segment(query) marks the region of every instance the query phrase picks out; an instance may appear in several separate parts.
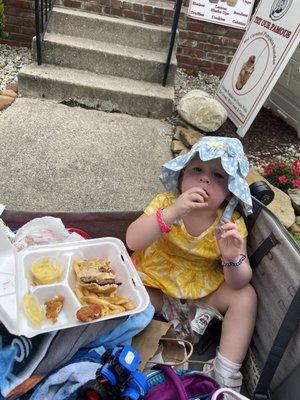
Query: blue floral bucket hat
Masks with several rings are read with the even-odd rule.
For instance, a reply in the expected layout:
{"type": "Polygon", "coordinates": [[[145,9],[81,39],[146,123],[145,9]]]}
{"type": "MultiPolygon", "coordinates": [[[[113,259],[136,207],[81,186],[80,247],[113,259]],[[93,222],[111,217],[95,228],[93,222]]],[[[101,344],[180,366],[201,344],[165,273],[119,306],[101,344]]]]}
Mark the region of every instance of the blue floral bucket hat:
{"type": "Polygon", "coordinates": [[[160,180],[168,191],[178,191],[178,180],[181,172],[198,152],[201,161],[206,161],[217,158],[221,158],[221,163],[223,168],[229,177],[228,182],[228,189],[233,195],[226,207],[223,214],[224,217],[230,219],[234,210],[240,201],[244,212],[246,216],[252,213],[252,200],[248,184],[245,179],[249,170],[249,164],[244,152],[243,147],[239,139],[233,138],[209,136],[203,138],[193,146],[188,153],[177,157],[165,163],[162,168],[162,172],[160,176],[160,180]]]}

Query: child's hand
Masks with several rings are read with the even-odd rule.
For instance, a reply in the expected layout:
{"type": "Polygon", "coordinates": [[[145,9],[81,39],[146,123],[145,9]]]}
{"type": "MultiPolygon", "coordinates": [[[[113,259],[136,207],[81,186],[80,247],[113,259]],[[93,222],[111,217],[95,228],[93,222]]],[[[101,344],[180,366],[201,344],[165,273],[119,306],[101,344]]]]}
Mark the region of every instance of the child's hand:
{"type": "Polygon", "coordinates": [[[193,187],[184,192],[176,199],[175,203],[171,206],[175,215],[175,218],[180,218],[186,215],[192,210],[200,209],[206,207],[207,203],[206,201],[209,197],[205,190],[199,187],[193,187]]]}
{"type": "Polygon", "coordinates": [[[215,232],[216,237],[221,254],[223,259],[227,261],[234,261],[239,258],[243,250],[243,239],[237,229],[236,224],[225,218],[222,217],[221,224],[216,227],[215,232]]]}

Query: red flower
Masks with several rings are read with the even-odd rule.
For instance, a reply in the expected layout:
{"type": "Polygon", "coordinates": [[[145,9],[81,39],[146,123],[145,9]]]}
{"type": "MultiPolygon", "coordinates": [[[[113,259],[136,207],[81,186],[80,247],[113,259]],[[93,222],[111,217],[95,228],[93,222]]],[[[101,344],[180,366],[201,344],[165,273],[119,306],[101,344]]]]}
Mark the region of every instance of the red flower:
{"type": "Polygon", "coordinates": [[[283,183],[283,184],[288,182],[288,180],[286,176],[284,175],[282,175],[278,177],[278,181],[281,183],[283,183]]]}
{"type": "Polygon", "coordinates": [[[293,178],[292,183],[293,188],[300,188],[300,179],[294,179],[293,178]]]}

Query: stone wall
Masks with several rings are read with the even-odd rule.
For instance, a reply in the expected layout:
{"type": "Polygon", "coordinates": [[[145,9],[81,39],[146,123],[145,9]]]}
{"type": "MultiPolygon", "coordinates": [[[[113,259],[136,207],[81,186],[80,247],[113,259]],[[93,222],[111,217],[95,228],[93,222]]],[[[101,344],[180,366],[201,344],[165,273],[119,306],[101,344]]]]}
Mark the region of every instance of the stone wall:
{"type": "MultiPolygon", "coordinates": [[[[241,30],[195,20],[187,17],[187,7],[183,7],[179,24],[179,43],[177,53],[178,66],[192,72],[200,70],[207,73],[222,76],[227,68],[244,32],[241,30]]],[[[56,4],[81,10],[95,12],[104,15],[110,15],[123,17],[154,24],[171,26],[172,22],[174,2],[170,1],[159,0],[57,0],[56,4]]],[[[32,37],[34,33],[34,0],[5,0],[5,29],[6,37],[2,42],[13,45],[19,45],[30,46],[32,37]]]]}

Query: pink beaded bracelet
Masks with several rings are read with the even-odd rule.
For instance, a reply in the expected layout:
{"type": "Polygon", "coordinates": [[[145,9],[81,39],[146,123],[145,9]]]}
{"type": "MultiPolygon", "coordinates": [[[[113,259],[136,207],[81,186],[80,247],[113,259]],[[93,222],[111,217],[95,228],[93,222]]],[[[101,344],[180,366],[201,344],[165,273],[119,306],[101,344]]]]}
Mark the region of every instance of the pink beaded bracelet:
{"type": "Polygon", "coordinates": [[[172,230],[171,229],[165,222],[162,214],[163,208],[158,208],[156,212],[156,218],[159,225],[160,229],[162,233],[168,233],[172,230]]]}

